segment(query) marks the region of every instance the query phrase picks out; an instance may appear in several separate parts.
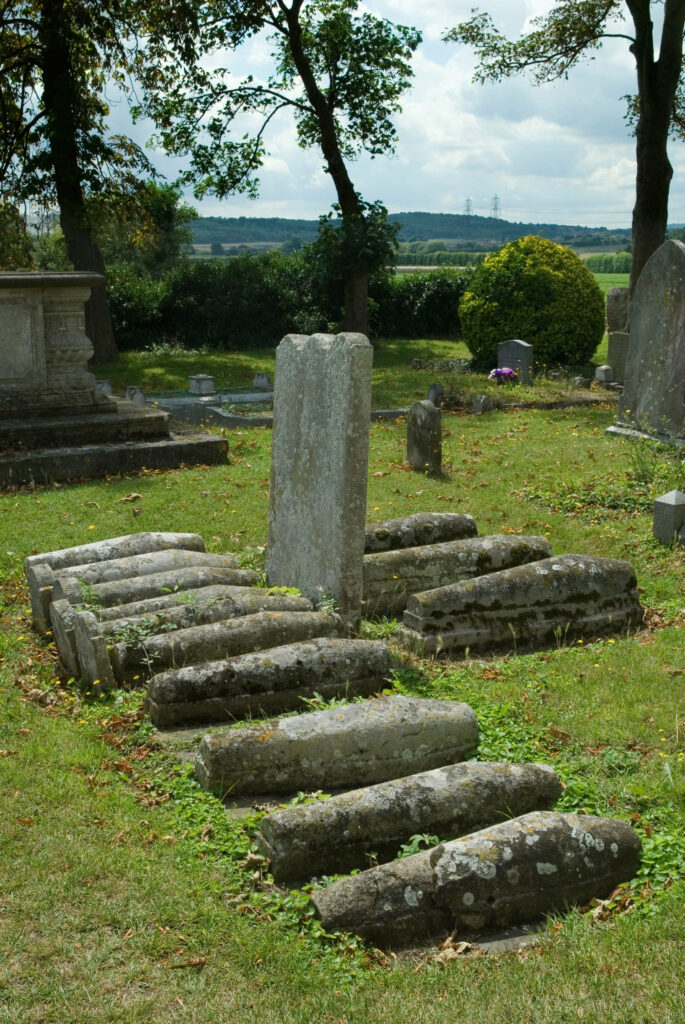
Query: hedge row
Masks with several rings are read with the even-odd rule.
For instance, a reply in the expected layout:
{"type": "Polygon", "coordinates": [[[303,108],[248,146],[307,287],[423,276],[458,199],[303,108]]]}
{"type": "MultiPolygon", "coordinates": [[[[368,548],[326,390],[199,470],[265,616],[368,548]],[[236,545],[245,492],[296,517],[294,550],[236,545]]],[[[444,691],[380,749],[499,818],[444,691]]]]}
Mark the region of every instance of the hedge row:
{"type": "MultiPolygon", "coordinates": [[[[111,267],[108,275],[111,310],[117,342],[122,349],[139,349],[158,342],[172,342],[187,348],[207,347],[228,350],[274,346],[288,332],[309,333],[339,329],[342,311],[334,295],[322,289],[305,254],[273,251],[257,255],[245,254],[228,259],[183,262],[159,280],[154,280],[137,268],[124,264],[111,267]]],[[[470,272],[446,268],[437,271],[397,275],[390,271],[374,276],[370,282],[370,334],[381,337],[457,337],[460,332],[458,308],[470,272]]]]}
{"type": "Polygon", "coordinates": [[[630,273],[632,260],[632,255],[628,252],[619,252],[614,254],[597,254],[586,257],[583,262],[594,273],[630,273]]]}
{"type": "Polygon", "coordinates": [[[404,266],[473,266],[481,264],[488,254],[484,252],[466,252],[456,251],[452,252],[440,251],[429,253],[404,252],[399,251],[396,257],[396,264],[404,266]]]}

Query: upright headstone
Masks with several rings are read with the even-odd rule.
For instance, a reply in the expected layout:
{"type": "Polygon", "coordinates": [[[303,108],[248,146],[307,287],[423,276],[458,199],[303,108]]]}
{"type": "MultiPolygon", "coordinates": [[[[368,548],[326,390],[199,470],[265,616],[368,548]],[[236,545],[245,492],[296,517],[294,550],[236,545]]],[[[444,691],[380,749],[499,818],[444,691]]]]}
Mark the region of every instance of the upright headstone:
{"type": "Polygon", "coordinates": [[[269,374],[264,372],[255,372],[252,383],[253,388],[262,388],[271,389],[271,379],[269,374]]]}
{"type": "Polygon", "coordinates": [[[205,374],[198,374],[189,377],[189,389],[191,394],[200,395],[215,394],[215,380],[213,376],[205,374]]]}
{"type": "Polygon", "coordinates": [[[498,368],[508,367],[517,371],[517,379],[519,383],[528,384],[532,383],[533,377],[533,366],[534,346],[519,339],[513,339],[498,344],[498,368]]]}
{"type": "Polygon", "coordinates": [[[371,394],[372,347],[364,335],[344,332],[336,336],[321,334],[311,336],[287,335],[277,348],[274,401],[274,421],[266,572],[268,584],[296,587],[314,603],[331,595],[343,617],[354,618],[360,614],[362,595],[362,562],[364,545],[371,394]]]}
{"type": "Polygon", "coordinates": [[[628,323],[629,297],[629,288],[625,287],[616,287],[609,290],[606,302],[607,326],[609,335],[614,332],[623,332],[627,330],[628,323]]]}
{"type": "Polygon", "coordinates": [[[434,382],[429,387],[427,395],[427,400],[433,403],[436,408],[440,408],[442,405],[444,397],[444,390],[443,385],[439,382],[434,382]]]}
{"type": "Polygon", "coordinates": [[[145,405],[145,395],[142,386],[138,385],[129,385],[126,389],[125,396],[127,400],[136,404],[145,405]]]}
{"type": "Polygon", "coordinates": [[[665,494],[656,499],[653,504],[653,536],[663,544],[670,546],[679,532],[685,525],[685,493],[676,489],[665,494]]]}
{"type": "Polygon", "coordinates": [[[607,359],[608,363],[613,369],[615,380],[620,383],[623,383],[625,379],[625,373],[630,341],[630,334],[626,331],[615,331],[608,334],[608,348],[607,359]]]}
{"type": "Polygon", "coordinates": [[[407,423],[407,460],[414,470],[432,476],[440,475],[442,464],[442,412],[430,401],[425,400],[415,403],[410,407],[407,423]]]}
{"type": "Polygon", "coordinates": [[[685,418],[685,244],[675,240],[667,240],[649,259],[638,280],[630,307],[630,343],[627,360],[623,395],[620,400],[616,425],[609,428],[609,432],[621,434],[636,431],[657,438],[682,436],[685,418]]]}

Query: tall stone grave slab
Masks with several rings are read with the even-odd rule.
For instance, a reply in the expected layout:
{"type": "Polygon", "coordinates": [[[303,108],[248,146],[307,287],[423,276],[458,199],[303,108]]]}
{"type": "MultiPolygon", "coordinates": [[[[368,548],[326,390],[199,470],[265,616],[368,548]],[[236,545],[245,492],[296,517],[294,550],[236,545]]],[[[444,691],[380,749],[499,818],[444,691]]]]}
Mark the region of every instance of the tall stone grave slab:
{"type": "Polygon", "coordinates": [[[517,372],[517,379],[519,383],[528,384],[532,383],[533,377],[533,366],[534,346],[519,339],[513,339],[498,344],[498,368],[509,367],[517,372]]]}
{"type": "Polygon", "coordinates": [[[439,476],[442,468],[442,412],[429,399],[414,403],[410,408],[407,421],[407,460],[414,470],[432,476],[439,476]]]}
{"type": "Polygon", "coordinates": [[[629,434],[636,432],[656,438],[682,437],[685,418],[685,244],[669,239],[652,255],[639,277],[630,308],[630,342],[625,373],[624,390],[619,403],[617,423],[608,429],[610,433],[629,434]]]}
{"type": "Polygon", "coordinates": [[[269,585],[296,587],[314,603],[329,595],[334,598],[342,615],[350,619],[359,616],[362,596],[362,563],[364,546],[371,395],[372,348],[365,335],[345,332],[336,336],[323,334],[285,336],[277,349],[275,373],[274,420],[266,574],[269,585]]]}

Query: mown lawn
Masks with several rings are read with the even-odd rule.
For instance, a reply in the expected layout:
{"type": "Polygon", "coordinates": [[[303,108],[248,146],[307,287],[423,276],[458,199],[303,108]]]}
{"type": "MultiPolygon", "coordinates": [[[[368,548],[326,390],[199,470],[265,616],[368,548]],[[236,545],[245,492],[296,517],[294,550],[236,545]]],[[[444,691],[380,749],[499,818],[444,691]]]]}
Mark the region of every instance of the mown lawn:
{"type": "MultiPolygon", "coordinates": [[[[546,534],[555,550],[631,559],[648,613],[646,629],[634,636],[570,645],[537,654],[440,663],[407,659],[394,684],[399,691],[468,701],[480,717],[482,758],[538,760],[553,764],[567,785],[559,807],[624,817],[639,830],[645,848],[641,876],[603,920],[575,911],[551,921],[540,945],[517,955],[462,957],[441,967],[432,948],[392,958],[365,948],[353,937],[322,937],[306,913],[306,895],[285,897],[242,866],[257,819],[229,823],[216,799],[199,791],[170,755],[155,747],[139,714],[140,694],[119,692],[98,700],[57,674],[52,646],[32,634],[21,566],[26,554],[144,529],[192,530],[202,533],[212,551],[237,550],[246,564],[260,564],[266,533],[271,432],[265,429],[231,432],[229,464],[0,495],[2,599],[0,645],[0,797],[3,819],[0,867],[0,1022],[236,1022],[366,1024],[607,1021],[670,1024],[683,1021],[682,920],[685,909],[684,550],[660,547],[651,537],[651,503],[655,495],[685,484],[682,465],[666,451],[604,435],[616,407],[610,402],[594,407],[500,410],[478,417],[447,411],[444,417],[444,478],[431,480],[410,472],[405,463],[405,425],[400,420],[371,427],[368,520],[426,510],[464,511],[475,515],[481,534],[504,531],[546,534]]],[[[422,396],[432,378],[452,385],[450,374],[406,370],[408,350],[383,350],[376,362],[375,387],[398,405],[422,396]]],[[[268,364],[245,353],[224,358],[223,371],[246,383],[268,364]]],[[[211,370],[205,358],[185,354],[182,365],[164,360],[158,371],[168,379],[211,370]]],[[[428,343],[417,355],[441,360],[452,343],[428,343]]],[[[363,626],[370,635],[388,634],[388,622],[363,626]]],[[[140,382],[124,360],[120,383],[140,382]]]]}

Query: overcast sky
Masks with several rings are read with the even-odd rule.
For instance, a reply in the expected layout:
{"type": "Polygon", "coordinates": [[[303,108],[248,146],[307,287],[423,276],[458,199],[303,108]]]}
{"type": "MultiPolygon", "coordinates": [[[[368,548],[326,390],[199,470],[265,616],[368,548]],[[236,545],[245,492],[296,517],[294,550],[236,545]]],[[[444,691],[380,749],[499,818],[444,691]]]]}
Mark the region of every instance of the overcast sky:
{"type": "MultiPolygon", "coordinates": [[[[402,100],[403,112],[396,118],[399,140],[395,156],[360,160],[350,167],[353,181],[366,200],[381,199],[391,212],[420,211],[463,213],[468,198],[474,214],[489,215],[496,195],[507,220],[630,227],[635,181],[634,142],[624,123],[625,103],[620,97],[636,90],[634,61],[625,40],[607,40],[595,59],[572,70],[567,81],[536,87],[523,76],[485,87],[471,82],[475,61],[469,48],[441,42],[442,31],[469,17],[474,0],[367,0],[366,8],[378,16],[420,28],[424,40],[414,58],[414,81],[402,100]]],[[[188,198],[202,215],[316,217],[327,211],[336,198],[331,180],[323,171],[320,153],[298,148],[291,113],[283,110],[272,123],[266,146],[270,154],[261,173],[260,199],[253,201],[241,196],[225,200],[188,198]]],[[[550,0],[488,0],[484,4],[498,27],[513,38],[528,26],[530,18],[552,9],[550,0]]],[[[238,75],[248,73],[265,78],[271,69],[269,42],[255,38],[230,57],[229,67],[238,75]]],[[[674,167],[669,222],[685,222],[685,144],[672,142],[668,150],[674,167]]],[[[172,180],[176,164],[151,150],[152,161],[172,180]]],[[[124,120],[121,107],[114,112],[113,124],[124,120]]],[[[135,134],[142,142],[147,130],[138,125],[135,134]]]]}

